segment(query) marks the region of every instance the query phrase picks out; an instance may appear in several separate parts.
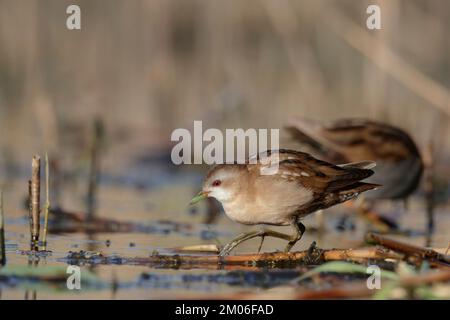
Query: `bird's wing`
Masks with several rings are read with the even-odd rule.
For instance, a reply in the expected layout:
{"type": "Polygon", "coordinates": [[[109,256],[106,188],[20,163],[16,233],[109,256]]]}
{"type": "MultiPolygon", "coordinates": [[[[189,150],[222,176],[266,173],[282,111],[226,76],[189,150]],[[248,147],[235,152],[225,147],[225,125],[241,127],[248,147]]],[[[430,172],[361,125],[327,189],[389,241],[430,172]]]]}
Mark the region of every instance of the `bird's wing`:
{"type": "Polygon", "coordinates": [[[274,150],[258,155],[259,162],[254,166],[249,166],[249,170],[253,171],[256,174],[261,174],[261,169],[270,166],[277,170],[273,170],[272,175],[280,179],[287,179],[289,182],[295,180],[304,187],[312,190],[316,193],[331,192],[335,191],[371,176],[374,171],[367,169],[358,167],[358,164],[353,164],[353,166],[341,167],[315,158],[305,153],[291,150],[281,149],[279,150],[274,150]]]}
{"type": "Polygon", "coordinates": [[[278,201],[278,203],[283,203],[289,207],[296,206],[295,212],[299,218],[317,210],[327,208],[355,197],[362,192],[376,188],[378,185],[365,183],[360,181],[372,175],[374,171],[364,168],[374,165],[368,162],[339,166],[317,159],[305,153],[291,150],[282,150],[269,151],[258,156],[259,160],[263,162],[269,160],[278,165],[277,170],[273,172],[271,176],[260,175],[261,169],[268,164],[260,163],[253,165],[248,164],[247,169],[256,177],[255,182],[265,189],[276,186],[278,191],[276,193],[284,197],[282,201],[278,201]],[[293,184],[297,184],[299,188],[293,188],[293,184]],[[301,189],[301,192],[294,192],[301,189]]]}
{"type": "Polygon", "coordinates": [[[300,117],[294,117],[289,123],[288,130],[295,139],[302,140],[302,137],[308,137],[302,142],[311,143],[313,141],[322,147],[329,148],[333,150],[343,152],[342,148],[351,145],[355,145],[363,142],[367,143],[368,137],[371,135],[367,133],[374,124],[372,122],[364,119],[343,119],[332,122],[326,124],[322,124],[314,120],[300,117]]]}

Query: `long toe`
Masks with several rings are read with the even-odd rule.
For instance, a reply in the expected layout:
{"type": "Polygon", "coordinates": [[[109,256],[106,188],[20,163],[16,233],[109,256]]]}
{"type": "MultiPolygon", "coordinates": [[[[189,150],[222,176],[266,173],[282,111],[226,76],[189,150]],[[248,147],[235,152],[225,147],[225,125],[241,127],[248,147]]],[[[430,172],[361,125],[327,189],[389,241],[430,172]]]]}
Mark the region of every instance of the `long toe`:
{"type": "Polygon", "coordinates": [[[231,245],[233,244],[231,243],[226,244],[224,247],[223,247],[219,253],[219,256],[223,256],[228,255],[233,248],[235,247],[231,245]]]}
{"type": "Polygon", "coordinates": [[[293,244],[289,243],[288,243],[285,248],[284,252],[290,252],[290,251],[293,246],[293,244]]]}

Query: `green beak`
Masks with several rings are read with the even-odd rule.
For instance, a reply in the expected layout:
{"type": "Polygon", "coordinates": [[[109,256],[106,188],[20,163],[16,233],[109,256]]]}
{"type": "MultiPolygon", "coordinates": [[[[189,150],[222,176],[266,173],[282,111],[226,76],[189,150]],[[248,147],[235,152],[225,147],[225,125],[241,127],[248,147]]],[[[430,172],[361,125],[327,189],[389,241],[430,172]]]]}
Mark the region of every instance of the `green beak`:
{"type": "Polygon", "coordinates": [[[203,191],[201,191],[193,198],[192,199],[189,204],[192,205],[202,200],[207,198],[208,197],[208,193],[203,191]]]}

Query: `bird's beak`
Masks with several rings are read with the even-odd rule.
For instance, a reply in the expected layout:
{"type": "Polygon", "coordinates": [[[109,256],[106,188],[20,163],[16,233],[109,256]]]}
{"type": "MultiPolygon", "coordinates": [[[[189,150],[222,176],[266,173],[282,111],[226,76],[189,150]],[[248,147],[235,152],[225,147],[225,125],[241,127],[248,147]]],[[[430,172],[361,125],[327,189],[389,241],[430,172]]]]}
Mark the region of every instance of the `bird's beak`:
{"type": "Polygon", "coordinates": [[[192,205],[202,200],[207,198],[209,193],[209,192],[204,191],[200,191],[194,198],[193,197],[189,204],[192,205]]]}

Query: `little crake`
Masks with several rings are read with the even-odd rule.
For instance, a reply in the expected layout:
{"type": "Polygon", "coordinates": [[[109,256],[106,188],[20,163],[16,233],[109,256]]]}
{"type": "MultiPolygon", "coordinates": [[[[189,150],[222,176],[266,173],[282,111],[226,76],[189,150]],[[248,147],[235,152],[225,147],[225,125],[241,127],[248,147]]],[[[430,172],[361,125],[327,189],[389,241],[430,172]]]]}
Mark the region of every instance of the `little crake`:
{"type": "Polygon", "coordinates": [[[296,232],[291,235],[264,229],[243,234],[234,239],[221,250],[220,254],[225,255],[242,242],[255,237],[261,237],[260,249],[263,241],[266,236],[276,237],[288,241],[285,251],[289,251],[302,236],[306,228],[301,222],[302,218],[318,210],[327,208],[353,198],[362,192],[374,189],[379,185],[359,182],[373,174],[372,168],[375,164],[369,161],[340,165],[334,165],[314,158],[308,154],[296,151],[282,149],[269,151],[258,156],[258,164],[224,164],[214,166],[208,173],[203,184],[202,191],[192,199],[191,204],[195,203],[207,197],[213,197],[222,203],[224,210],[228,217],[237,222],[248,225],[255,225],[259,224],[283,226],[292,226],[296,232]],[[261,170],[272,162],[278,160],[278,170],[271,175],[261,174],[261,170]],[[271,162],[261,157],[270,157],[271,162]]]}

